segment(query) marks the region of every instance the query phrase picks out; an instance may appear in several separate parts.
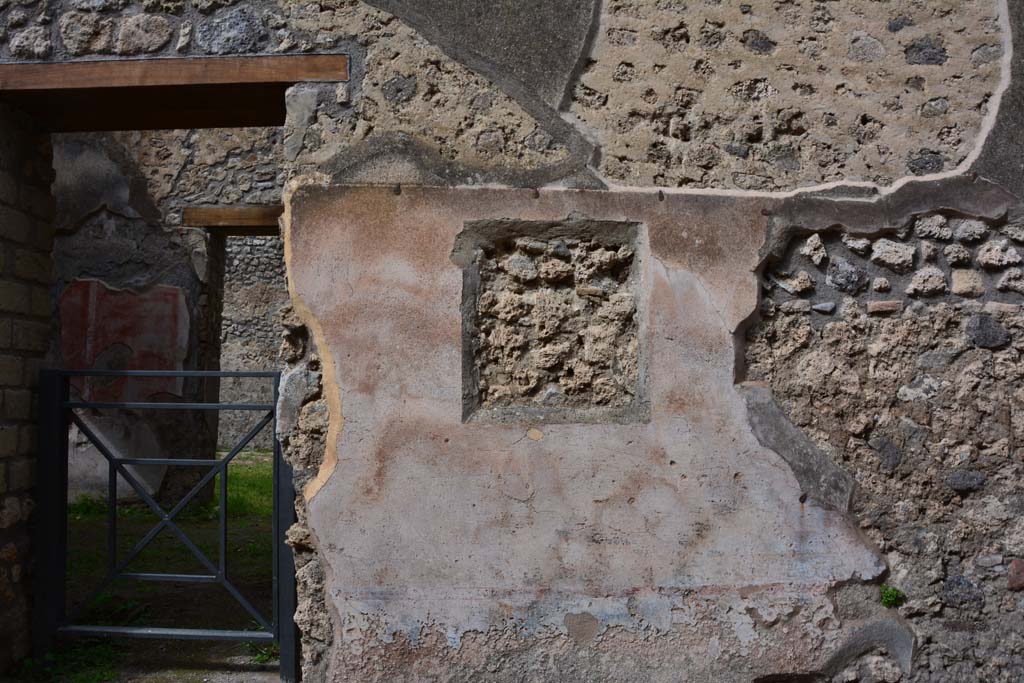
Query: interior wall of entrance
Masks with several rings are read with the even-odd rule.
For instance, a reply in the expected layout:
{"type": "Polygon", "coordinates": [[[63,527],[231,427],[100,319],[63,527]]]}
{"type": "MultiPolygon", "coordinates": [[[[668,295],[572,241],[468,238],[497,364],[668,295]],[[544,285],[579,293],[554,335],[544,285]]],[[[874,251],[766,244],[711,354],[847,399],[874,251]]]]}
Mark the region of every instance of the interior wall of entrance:
{"type": "Polygon", "coordinates": [[[29,590],[31,555],[28,524],[33,506],[31,494],[34,478],[37,431],[35,422],[36,382],[50,342],[52,311],[50,296],[54,203],[49,190],[53,178],[49,137],[24,116],[0,104],[0,253],[3,259],[0,280],[0,378],[3,406],[0,416],[0,671],[29,652],[30,634],[29,590]]]}
{"type": "MultiPolygon", "coordinates": [[[[133,153],[113,134],[54,134],[54,192],[57,201],[53,296],[57,320],[49,358],[51,366],[68,369],[141,370],[216,370],[219,357],[219,321],[223,276],[223,240],[211,239],[204,231],[182,229],[165,221],[167,199],[158,200],[133,153]]],[[[215,412],[89,411],[82,417],[117,452],[149,458],[212,457],[217,443],[217,416],[215,412]]],[[[151,401],[165,396],[198,403],[219,392],[215,378],[135,379],[75,378],[71,392],[87,401],[151,401]]],[[[107,494],[107,463],[93,445],[73,429],[68,492],[70,502],[84,496],[102,498],[107,494]]],[[[163,499],[179,494],[197,475],[188,468],[142,467],[135,469],[152,493],[163,499]]],[[[128,497],[133,493],[124,481],[119,488],[128,497]]]]}

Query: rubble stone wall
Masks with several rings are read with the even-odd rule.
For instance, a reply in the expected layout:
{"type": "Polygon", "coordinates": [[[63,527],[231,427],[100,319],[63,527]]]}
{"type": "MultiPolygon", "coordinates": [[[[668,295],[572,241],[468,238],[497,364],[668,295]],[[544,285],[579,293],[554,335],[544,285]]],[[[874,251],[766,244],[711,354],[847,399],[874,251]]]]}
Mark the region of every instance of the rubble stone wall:
{"type": "Polygon", "coordinates": [[[812,321],[820,323],[852,301],[860,302],[871,316],[899,313],[905,304],[943,301],[960,302],[973,299],[1016,304],[1024,293],[1023,247],[1024,227],[1013,214],[988,221],[936,212],[915,217],[905,225],[879,230],[876,235],[864,234],[815,233],[801,240],[793,240],[784,257],[765,273],[765,284],[771,295],[763,304],[769,309],[777,305],[785,312],[816,313],[812,321]]]}
{"type": "Polygon", "coordinates": [[[886,557],[890,605],[913,628],[919,648],[913,673],[876,679],[863,666],[842,680],[1013,680],[1024,673],[1024,642],[1020,639],[1024,560],[1019,522],[1021,461],[1019,449],[1022,407],[1022,302],[1019,281],[1020,205],[1008,195],[987,214],[933,209],[883,217],[877,213],[817,232],[787,223],[787,236],[768,257],[761,272],[762,299],[757,320],[746,330],[744,380],[768,386],[788,418],[858,482],[851,509],[858,526],[886,557]]]}
{"type": "Polygon", "coordinates": [[[776,191],[830,182],[858,180],[888,184],[905,175],[922,176],[953,170],[968,158],[992,113],[1009,57],[1006,24],[999,15],[1000,0],[789,2],[774,1],[687,3],[662,0],[575,0],[553,15],[523,12],[513,3],[500,3],[483,15],[467,13],[462,3],[340,0],[315,5],[280,1],[199,0],[9,3],[0,10],[0,58],[6,61],[349,52],[354,58],[353,81],[341,87],[304,86],[292,102],[293,123],[285,142],[286,157],[302,166],[373,180],[387,179],[371,161],[400,151],[415,168],[401,171],[405,177],[465,183],[482,171],[515,184],[535,184],[576,176],[576,183],[776,191]]]}
{"type": "Polygon", "coordinates": [[[464,287],[464,328],[470,337],[465,345],[466,419],[521,421],[530,418],[546,421],[608,420],[639,403],[639,345],[637,339],[637,292],[635,226],[568,222],[554,225],[495,224],[468,229],[480,240],[467,276],[475,285],[464,287]]]}
{"type": "MultiPolygon", "coordinates": [[[[521,624],[514,599],[495,596],[496,614],[466,634],[437,617],[396,627],[391,620],[408,614],[387,571],[381,570],[379,602],[361,603],[341,554],[323,551],[303,586],[325,591],[331,627],[313,599],[303,598],[303,623],[318,625],[305,671],[312,680],[419,680],[429,677],[553,680],[669,680],[680,671],[721,681],[1012,680],[1021,673],[1020,643],[997,635],[1018,629],[1011,553],[1000,539],[1010,522],[977,526],[972,548],[986,545],[984,576],[935,542],[888,554],[908,532],[889,518],[903,513],[900,502],[936,498],[935,510],[975,494],[952,490],[994,476],[963,460],[932,479],[946,488],[904,487],[893,473],[878,478],[879,488],[862,487],[865,466],[812,429],[839,409],[823,403],[835,377],[827,363],[819,379],[802,376],[828,331],[852,346],[874,342],[891,365],[853,357],[884,379],[866,378],[843,393],[845,408],[873,416],[859,436],[869,442],[876,424],[884,452],[903,448],[905,422],[876,416],[875,404],[891,392],[890,377],[910,374],[914,351],[888,350],[882,326],[910,315],[952,317],[936,338],[969,328],[1006,341],[995,350],[1013,364],[1017,204],[1009,173],[977,160],[999,136],[996,112],[1010,74],[1009,16],[1003,3],[843,2],[686,3],[611,1],[567,7],[595,13],[589,31],[577,35],[566,21],[565,49],[581,56],[570,70],[553,58],[548,66],[552,84],[567,83],[562,96],[523,80],[531,65],[525,51],[548,44],[525,36],[517,67],[507,64],[509,50],[476,53],[459,45],[474,33],[446,3],[379,3],[444,53],[490,79],[494,89],[514,100],[545,135],[560,157],[523,157],[508,123],[478,138],[475,152],[444,128],[453,109],[433,62],[418,67],[386,37],[365,42],[365,77],[345,90],[305,84],[291,91],[285,158],[306,183],[497,184],[536,186],[551,182],[578,188],[658,188],[717,192],[720,211],[749,226],[749,240],[766,243],[761,266],[706,285],[707,299],[757,277],[764,300],[738,328],[736,375],[749,402],[751,429],[787,461],[808,500],[852,501],[847,518],[887,560],[886,575],[802,590],[797,597],[772,592],[716,593],[718,611],[705,609],[701,590],[671,607],[673,618],[661,622],[646,609],[660,600],[675,600],[669,587],[640,578],[629,616],[617,622],[596,600],[574,609],[539,597],[521,624]],[[791,362],[763,351],[780,319],[806,344],[791,362]],[[436,107],[431,128],[408,129],[403,114],[424,101],[436,107]],[[810,190],[754,211],[744,208],[751,195],[810,190]],[[972,165],[994,185],[943,184],[972,165]],[[779,394],[779,407],[759,391],[759,380],[779,394]],[[879,397],[857,397],[868,382],[877,382],[879,397]],[[798,632],[808,641],[776,641],[798,632]],[[732,620],[749,614],[750,630],[732,620]],[[907,568],[912,550],[921,568],[907,568]],[[547,618],[560,624],[535,630],[547,618]],[[862,327],[838,328],[855,319],[862,327]]],[[[331,439],[380,437],[361,417],[365,396],[381,399],[386,368],[367,363],[358,382],[331,366],[359,353],[359,341],[347,336],[343,349],[324,348],[324,340],[355,322],[296,308],[316,344],[315,380],[294,372],[297,401],[318,418],[293,452],[319,471],[304,490],[313,508],[301,544],[338,545],[334,511],[358,527],[359,494],[345,494],[340,479],[359,472],[359,450],[331,439]],[[322,462],[307,453],[312,442],[328,450],[322,462]]],[[[532,492],[528,460],[513,458],[492,470],[493,483],[548,516],[551,500],[532,492]]],[[[724,251],[708,255],[719,216],[686,224],[678,249],[694,253],[692,271],[729,260],[724,251]]],[[[543,339],[516,346],[515,334],[501,334],[490,347],[513,376],[548,347],[543,339]]],[[[439,431],[416,423],[405,436],[381,436],[381,457],[404,458],[403,445],[414,442],[430,453],[439,431]]],[[[295,240],[324,221],[301,189],[291,196],[292,228],[295,240]]],[[[1005,432],[1006,413],[995,410],[964,419],[965,439],[1005,432]]],[[[1015,500],[1013,455],[992,465],[1001,475],[991,494],[1005,506],[1015,500]]],[[[522,443],[547,437],[553,420],[524,419],[522,443]]],[[[522,534],[524,526],[497,516],[498,537],[483,536],[481,552],[503,541],[503,524],[522,534]]],[[[395,291],[412,289],[421,260],[413,259],[395,291]]],[[[594,534],[594,545],[641,542],[635,537],[594,534]]],[[[386,491],[389,463],[365,491],[386,491]]],[[[474,100],[472,124],[493,128],[474,100]]],[[[700,343],[674,335],[682,356],[700,343]]],[[[309,264],[290,262],[291,275],[309,277],[309,264]]],[[[373,533],[387,548],[391,524],[373,533]]],[[[641,516],[645,501],[637,495],[632,519],[641,516]]],[[[562,573],[542,585],[554,593],[562,573]]],[[[514,320],[533,326],[532,310],[514,320]]],[[[618,454],[596,457],[607,469],[618,454]]],[[[595,455],[568,449],[567,459],[595,455]]],[[[676,408],[652,403],[652,414],[676,408]]],[[[412,515],[390,523],[415,525],[412,515]]]]}
{"type": "Polygon", "coordinates": [[[748,378],[766,383],[795,424],[858,481],[853,510],[860,528],[884,554],[890,571],[884,582],[902,594],[893,606],[911,624],[920,646],[913,675],[874,679],[864,674],[839,680],[1010,681],[1024,674],[1024,641],[1021,637],[1024,581],[1024,528],[1021,523],[1021,460],[1019,448],[1024,414],[1022,346],[1024,322],[1019,304],[967,301],[911,304],[901,311],[879,315],[850,300],[821,326],[814,325],[810,313],[775,309],[750,335],[747,350],[748,378]]]}
{"type": "MultiPolygon", "coordinates": [[[[231,237],[226,240],[226,256],[221,327],[220,366],[221,370],[275,370],[278,366],[278,348],[281,342],[281,309],[288,305],[289,300],[285,277],[283,245],[279,237],[231,237]]],[[[266,382],[255,382],[251,380],[227,378],[221,381],[220,396],[222,402],[260,402],[268,399],[266,382]]],[[[230,448],[249,430],[253,416],[236,412],[224,412],[220,414],[219,439],[222,448],[230,448]]],[[[268,432],[260,434],[252,443],[257,448],[270,448],[272,435],[268,432]]]]}
{"type": "Polygon", "coordinates": [[[767,1],[699,3],[611,0],[602,4],[601,28],[574,95],[571,111],[601,140],[601,171],[613,184],[779,190],[838,180],[860,180],[889,184],[901,176],[929,174],[956,167],[972,151],[999,77],[1004,50],[995,3],[985,0],[925,2],[787,2],[767,1]]]}

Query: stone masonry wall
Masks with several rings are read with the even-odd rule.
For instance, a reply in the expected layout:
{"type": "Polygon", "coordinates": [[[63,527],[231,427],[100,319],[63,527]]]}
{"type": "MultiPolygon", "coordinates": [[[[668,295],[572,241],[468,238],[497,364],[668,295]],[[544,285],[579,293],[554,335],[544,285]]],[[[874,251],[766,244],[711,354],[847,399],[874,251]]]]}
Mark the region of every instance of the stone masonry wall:
{"type": "Polygon", "coordinates": [[[1000,75],[1003,49],[995,3],[989,0],[794,2],[759,0],[714,3],[634,0],[610,0],[602,4],[601,26],[584,72],[575,90],[571,110],[599,138],[603,152],[599,168],[612,184],[676,187],[720,187],[771,191],[838,180],[863,180],[887,184],[904,175],[923,175],[953,168],[971,151],[1000,75]]]}
{"type": "Polygon", "coordinates": [[[54,205],[49,190],[52,172],[48,138],[35,132],[31,121],[6,108],[0,106],[0,253],[3,259],[0,277],[0,384],[2,395],[2,416],[0,420],[0,671],[29,652],[29,590],[31,579],[31,552],[28,527],[33,507],[31,491],[35,478],[36,418],[36,391],[38,373],[49,345],[52,315],[50,292],[54,205]]]}
{"type": "MultiPolygon", "coordinates": [[[[464,4],[378,2],[446,54],[490,78],[493,88],[521,105],[561,156],[523,158],[512,126],[490,123],[490,109],[478,109],[475,87],[468,118],[439,76],[438,61],[415,62],[416,52],[392,47],[405,38],[383,34],[364,41],[366,77],[344,89],[306,84],[292,90],[285,136],[286,161],[310,183],[497,184],[536,186],[551,182],[578,187],[630,186],[770,192],[854,180],[888,185],[907,177],[928,179],[963,168],[991,124],[1002,78],[1008,75],[1005,25],[997,2],[937,3],[915,2],[565,2],[565,12],[595,10],[589,35],[576,34],[568,20],[562,35],[566,53],[578,49],[579,62],[566,72],[547,64],[552,81],[569,83],[562,96],[523,78],[529,51],[547,48],[544,40],[518,28],[506,2],[492,9],[521,42],[521,52],[462,48],[475,31],[452,7],[464,4]],[[474,152],[464,152],[462,131],[485,129],[474,152]],[[560,130],[545,117],[553,113],[573,128],[560,130]],[[434,107],[431,117],[414,117],[424,103],[434,107]],[[462,124],[454,135],[446,128],[451,120],[462,124]]],[[[673,619],[633,629],[606,624],[607,615],[535,606],[527,620],[565,619],[536,638],[510,624],[513,608],[496,597],[502,615],[470,635],[440,634],[423,621],[419,637],[402,639],[369,608],[353,617],[350,578],[330,576],[345,561],[327,549],[304,586],[326,589],[333,644],[319,635],[304,671],[314,680],[355,674],[369,680],[416,680],[427,677],[557,680],[670,680],[681,671],[708,671],[723,651],[732,665],[711,675],[713,680],[800,681],[1013,680],[1019,671],[1018,645],[980,634],[1016,628],[1005,586],[993,584],[994,606],[960,613],[951,598],[948,618],[902,631],[903,617],[882,607],[878,580],[833,586],[817,603],[805,593],[793,611],[780,607],[779,596],[765,597],[764,605],[733,605],[720,593],[715,604],[737,621],[724,627],[713,612],[673,611],[673,619]],[[892,619],[885,635],[861,633],[850,642],[837,635],[870,615],[892,619]],[[772,651],[776,675],[758,676],[744,669],[737,657],[772,651]],[[764,641],[779,633],[823,634],[821,639],[777,649],[764,641]],[[933,661],[921,666],[915,638],[939,643],[921,650],[933,661]],[[319,652],[333,656],[333,675],[319,652]]],[[[919,214],[853,236],[870,244],[863,254],[844,244],[838,230],[819,230],[823,247],[836,258],[807,273],[816,294],[791,293],[774,283],[800,275],[776,260],[764,274],[780,312],[799,310],[812,332],[860,307],[902,309],[921,299],[981,306],[1011,301],[1012,262],[1006,214],[979,216],[949,212],[939,189],[919,214]],[[884,239],[915,252],[908,271],[891,272],[871,258],[871,248],[884,239]],[[914,221],[940,214],[952,231],[949,238],[914,234],[914,221]],[[980,223],[986,234],[957,240],[955,230],[980,223]],[[871,288],[888,278],[888,293],[871,288]]],[[[327,463],[308,491],[317,491],[335,453],[322,417],[332,389],[327,372],[315,390],[283,401],[319,407],[300,444],[327,442],[327,463]]],[[[377,387],[378,373],[368,371],[366,382],[349,388],[331,408],[333,428],[364,436],[372,432],[352,406],[377,387]]],[[[399,436],[382,444],[375,492],[394,470],[408,474],[399,436]]],[[[679,248],[703,256],[714,236],[700,220],[686,225],[679,248]]],[[[491,471],[496,487],[529,479],[524,460],[491,471]]],[[[876,186],[835,192],[835,197],[861,196],[865,204],[890,205],[876,186]]],[[[514,488],[510,495],[548,515],[550,502],[530,489],[514,488]]],[[[326,618],[305,593],[301,614],[322,635],[326,618]]],[[[333,491],[316,493],[313,506],[347,508],[352,500],[333,491]]],[[[405,436],[429,451],[437,434],[416,422],[405,436]]],[[[794,429],[776,451],[818,452],[794,429]]],[[[336,333],[342,324],[305,314],[302,322],[336,333]]],[[[829,215],[833,224],[863,210],[852,201],[829,215]]],[[[301,528],[302,548],[335,527],[301,528]]],[[[381,600],[394,599],[389,574],[380,572],[381,600]]],[[[893,542],[882,532],[871,539],[884,554],[893,542]]],[[[294,387],[313,385],[296,365],[294,387]]],[[[737,209],[738,220],[750,220],[751,240],[761,225],[737,209]]],[[[630,615],[644,615],[645,598],[638,595],[630,615]]],[[[680,355],[689,352],[690,338],[677,336],[680,355]]],[[[735,196],[722,199],[722,211],[745,200],[735,196]]],[[[551,427],[539,426],[525,436],[540,439],[551,427]]],[[[782,393],[783,408],[791,408],[794,389],[782,393]]],[[[535,340],[522,349],[527,354],[544,348],[535,340]]],[[[730,289],[750,274],[735,271],[730,289]]],[[[812,230],[790,243],[798,251],[812,230]]],[[[850,520],[866,526],[856,507],[850,520]]],[[[992,543],[987,530],[976,543],[992,543]]],[[[842,467],[848,462],[825,448],[842,467]]],[[[998,494],[1013,497],[1009,483],[998,494]]]]}
{"type": "MultiPolygon", "coordinates": [[[[278,367],[278,351],[281,335],[280,311],[289,301],[285,277],[283,246],[280,237],[227,237],[223,314],[221,326],[221,345],[220,366],[222,370],[272,370],[278,367]]],[[[266,399],[266,382],[229,378],[221,381],[220,398],[222,402],[258,402],[266,399]]],[[[219,437],[222,448],[231,448],[251,426],[252,416],[236,412],[223,412],[220,420],[219,437]]],[[[266,433],[258,436],[252,443],[256,448],[271,448],[271,435],[266,433]]]]}
{"type": "Polygon", "coordinates": [[[145,179],[147,190],[167,225],[181,225],[181,207],[187,205],[225,205],[246,204],[263,205],[279,203],[284,182],[284,171],[282,166],[281,130],[277,128],[238,128],[230,129],[135,131],[110,134],[115,143],[121,147],[145,179]]]}
{"type": "Polygon", "coordinates": [[[763,303],[764,311],[771,312],[776,305],[784,312],[815,313],[811,320],[817,327],[841,308],[859,301],[872,316],[899,313],[907,302],[961,301],[980,298],[992,301],[1018,302],[1024,293],[1023,247],[1024,225],[1015,218],[1005,216],[990,221],[936,212],[915,217],[902,226],[865,234],[815,233],[801,240],[793,240],[783,258],[766,271],[764,283],[769,296],[763,303]]]}
{"type": "MultiPolygon", "coordinates": [[[[317,475],[326,454],[329,410],[323,387],[321,360],[309,330],[291,308],[281,310],[280,321],[283,328],[278,359],[282,371],[280,411],[278,417],[278,435],[284,455],[292,467],[297,492],[302,492],[317,475]]],[[[309,683],[326,683],[328,663],[332,646],[336,641],[336,619],[327,604],[325,563],[316,538],[309,529],[308,509],[301,497],[296,506],[297,522],[288,533],[288,541],[295,555],[298,605],[294,617],[300,631],[303,680],[309,683]]]]}
{"type": "Polygon", "coordinates": [[[769,240],[761,275],[762,298],[757,320],[745,331],[743,380],[768,386],[789,419],[857,480],[851,510],[859,527],[886,557],[890,604],[913,628],[918,645],[913,672],[870,673],[863,661],[837,680],[947,681],[1011,681],[1024,676],[1024,642],[1021,638],[1024,579],[1024,531],[1021,526],[1021,458],[1024,364],[1021,270],[1021,205],[999,189],[972,211],[934,210],[889,213],[875,208],[856,218],[854,201],[834,224],[827,210],[796,209],[805,219],[778,218],[774,223],[783,239],[769,240]],[[809,216],[826,230],[805,229],[800,223],[809,216]]]}
{"type": "Polygon", "coordinates": [[[376,180],[399,177],[471,183],[475,173],[486,172],[515,184],[536,184],[571,176],[576,184],[731,188],[769,192],[846,179],[889,184],[903,175],[923,176],[951,170],[967,158],[984,126],[1003,73],[1006,37],[995,0],[796,2],[773,1],[686,3],[663,0],[578,0],[551,17],[539,13],[531,22],[509,5],[468,23],[458,4],[433,3],[422,12],[409,2],[339,0],[315,4],[263,1],[67,2],[7,3],[0,11],[0,58],[6,61],[348,51],[354,58],[353,82],[339,87],[304,86],[295,92],[284,155],[302,169],[376,180]],[[392,157],[399,149],[410,163],[398,176],[374,167],[375,160],[392,157]],[[508,37],[508,45],[487,45],[495,34],[508,37]]]}
{"type": "Polygon", "coordinates": [[[767,383],[791,419],[859,482],[853,508],[860,527],[885,555],[890,574],[884,581],[906,595],[894,604],[915,630],[920,646],[913,676],[891,671],[888,678],[874,678],[863,672],[842,681],[1013,681],[1024,676],[1024,537],[1020,444],[1024,433],[1024,361],[1024,317],[1019,304],[959,300],[939,303],[916,303],[903,310],[881,315],[849,300],[822,325],[815,325],[811,313],[777,308],[748,336],[748,378],[767,383]]]}

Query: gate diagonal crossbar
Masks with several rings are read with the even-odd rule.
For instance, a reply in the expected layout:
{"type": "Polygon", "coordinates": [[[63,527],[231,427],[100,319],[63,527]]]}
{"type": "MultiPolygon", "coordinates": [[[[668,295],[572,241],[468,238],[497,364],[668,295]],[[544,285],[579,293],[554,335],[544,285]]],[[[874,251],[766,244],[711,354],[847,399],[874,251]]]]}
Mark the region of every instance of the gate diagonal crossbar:
{"type": "Polygon", "coordinates": [[[39,518],[36,530],[40,577],[49,590],[36,592],[34,638],[37,655],[49,649],[55,635],[279,642],[282,681],[297,681],[297,633],[293,618],[295,603],[294,561],[283,534],[294,521],[294,494],[290,467],[284,462],[276,435],[276,408],[279,372],[151,371],[84,371],[42,370],[40,378],[40,439],[39,518]],[[268,619],[229,581],[227,561],[227,467],[268,424],[273,429],[273,615],[268,619]],[[170,459],[119,457],[77,413],[76,409],[266,411],[259,420],[224,457],[211,459],[188,458],[170,459]],[[91,625],[77,623],[88,607],[118,579],[179,583],[220,583],[262,630],[245,631],[197,628],[161,628],[91,625]],[[66,614],[68,429],[73,423],[106,460],[108,469],[107,540],[107,569],[103,580],[70,615],[66,614]],[[76,377],[141,378],[264,378],[273,380],[273,403],[102,402],[70,400],[70,379],[76,377]],[[218,562],[211,561],[174,520],[198,494],[219,475],[218,562]],[[205,467],[209,471],[169,510],[165,510],[130,471],[128,465],[155,465],[205,467]],[[192,574],[125,571],[144,549],[166,528],[183,544],[208,573],[192,574]],[[117,556],[117,483],[119,474],[159,520],[119,562],[117,556]]]}

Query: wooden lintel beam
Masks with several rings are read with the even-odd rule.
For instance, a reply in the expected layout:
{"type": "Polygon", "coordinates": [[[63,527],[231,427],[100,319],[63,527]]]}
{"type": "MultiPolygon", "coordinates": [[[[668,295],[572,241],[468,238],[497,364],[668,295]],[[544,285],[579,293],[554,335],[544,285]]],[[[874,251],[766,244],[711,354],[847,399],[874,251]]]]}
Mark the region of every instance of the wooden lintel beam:
{"type": "Polygon", "coordinates": [[[226,236],[279,235],[278,220],[283,213],[283,207],[279,205],[267,206],[195,206],[183,208],[182,223],[187,226],[207,228],[226,236]]]}
{"type": "Polygon", "coordinates": [[[128,60],[108,59],[58,63],[0,64],[0,99],[32,116],[45,131],[60,132],[263,126],[283,126],[286,114],[284,98],[287,88],[299,82],[341,82],[349,79],[349,61],[347,55],[275,55],[236,57],[203,57],[136,59],[128,60]]]}
{"type": "Polygon", "coordinates": [[[235,57],[204,57],[133,59],[129,60],[107,59],[70,62],[11,64],[0,64],[0,92],[83,90],[101,88],[122,88],[287,83],[322,81],[348,81],[349,65],[347,55],[278,55],[235,57]]]}

